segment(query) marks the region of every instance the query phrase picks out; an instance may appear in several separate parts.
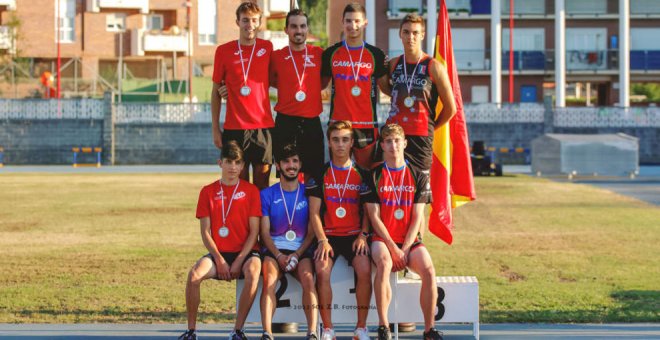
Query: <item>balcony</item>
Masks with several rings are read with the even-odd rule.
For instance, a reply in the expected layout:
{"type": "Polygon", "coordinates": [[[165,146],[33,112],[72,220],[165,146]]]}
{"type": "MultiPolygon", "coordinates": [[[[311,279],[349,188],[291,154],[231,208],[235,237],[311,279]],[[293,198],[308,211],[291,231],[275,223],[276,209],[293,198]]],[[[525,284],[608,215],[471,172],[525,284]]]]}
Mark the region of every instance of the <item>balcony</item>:
{"type": "Polygon", "coordinates": [[[12,28],[8,26],[0,26],[0,50],[13,50],[13,45],[12,41],[13,39],[12,28]]]}
{"type": "Polygon", "coordinates": [[[131,32],[131,55],[138,56],[144,56],[146,52],[182,52],[186,54],[188,53],[188,32],[184,30],[179,34],[173,34],[160,31],[148,31],[144,29],[133,29],[131,32]]]}
{"type": "Polygon", "coordinates": [[[10,10],[16,10],[16,0],[0,0],[0,6],[7,6],[7,9],[10,10]]]}
{"type": "Polygon", "coordinates": [[[486,71],[490,70],[490,56],[489,58],[490,51],[486,50],[460,50],[458,49],[454,51],[454,60],[456,61],[457,69],[460,71],[486,71]]]}
{"type": "Polygon", "coordinates": [[[448,13],[453,17],[459,17],[469,15],[469,16],[478,15],[491,15],[491,0],[449,0],[446,2],[448,13]]]}
{"type": "Polygon", "coordinates": [[[403,18],[406,14],[411,13],[417,13],[423,16],[426,12],[425,1],[419,0],[388,0],[388,8],[387,15],[389,19],[399,19],[403,18]]]}
{"type": "MultiPolygon", "coordinates": [[[[554,69],[554,65],[553,61],[554,55],[554,51],[537,50],[517,51],[513,50],[513,71],[549,71],[554,69]]],[[[502,70],[508,72],[511,53],[509,50],[502,53],[502,70]]]]}
{"type": "Polygon", "coordinates": [[[630,71],[660,71],[660,50],[634,50],[630,52],[630,71]]]}
{"type": "Polygon", "coordinates": [[[149,13],[149,0],[87,0],[87,9],[92,12],[99,12],[101,8],[122,9],[139,9],[140,13],[147,14],[149,13]]]}
{"type": "Polygon", "coordinates": [[[618,50],[595,49],[593,50],[566,50],[566,71],[595,71],[614,70],[618,69],[618,50]]]}

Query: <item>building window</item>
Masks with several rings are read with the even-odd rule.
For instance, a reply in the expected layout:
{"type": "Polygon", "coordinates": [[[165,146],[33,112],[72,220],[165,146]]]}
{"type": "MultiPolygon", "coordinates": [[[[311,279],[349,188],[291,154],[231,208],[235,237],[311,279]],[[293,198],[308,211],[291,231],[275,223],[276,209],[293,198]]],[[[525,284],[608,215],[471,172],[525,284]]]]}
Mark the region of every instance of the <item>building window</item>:
{"type": "Polygon", "coordinates": [[[567,70],[607,69],[607,51],[606,47],[607,41],[607,28],[566,28],[566,66],[567,70]]]}
{"type": "Polygon", "coordinates": [[[630,14],[660,14],[660,1],[654,0],[631,0],[630,5],[630,14]]]}
{"type": "MultiPolygon", "coordinates": [[[[527,0],[523,1],[514,1],[514,14],[532,14],[541,15],[545,14],[545,0],[527,0]]],[[[509,1],[502,1],[502,13],[506,14],[510,14],[510,5],[509,1]]]]}
{"type": "Polygon", "coordinates": [[[217,5],[216,0],[199,0],[198,13],[198,27],[199,45],[215,45],[217,41],[216,39],[217,25],[217,5]]]}
{"type": "Polygon", "coordinates": [[[455,59],[458,70],[483,70],[487,69],[485,52],[485,30],[482,28],[456,28],[452,30],[452,41],[454,45],[454,49],[455,59]]]}
{"type": "Polygon", "coordinates": [[[471,87],[471,102],[474,103],[488,103],[489,99],[489,86],[475,85],[471,87]]]}
{"type": "Polygon", "coordinates": [[[389,0],[389,16],[394,17],[401,17],[408,13],[413,13],[423,14],[423,4],[422,0],[389,0]]]}
{"type": "Polygon", "coordinates": [[[388,50],[388,54],[389,58],[395,58],[402,54],[403,54],[403,45],[399,35],[399,28],[390,28],[389,30],[388,45],[389,49],[388,50]]]}
{"type": "Polygon", "coordinates": [[[164,20],[162,14],[151,14],[147,16],[147,29],[150,30],[156,30],[160,31],[163,30],[164,25],[163,24],[164,20]]]}
{"type": "MultiPolygon", "coordinates": [[[[75,30],[76,0],[66,0],[60,1],[59,12],[59,18],[58,15],[58,7],[55,8],[56,24],[56,34],[59,34],[59,41],[65,43],[69,43],[74,42],[75,38],[75,30]],[[60,27],[58,32],[57,25],[60,27]]],[[[56,41],[58,38],[56,35],[56,41]]]]}
{"type": "Polygon", "coordinates": [[[110,13],[106,15],[106,30],[109,32],[121,32],[125,31],[126,14],[120,13],[110,13]]]}
{"type": "Polygon", "coordinates": [[[566,13],[571,14],[607,14],[607,0],[572,0],[566,2],[566,13]]]}
{"type": "Polygon", "coordinates": [[[460,13],[462,12],[467,13],[471,13],[471,1],[469,0],[447,0],[446,3],[447,9],[449,13],[453,12],[460,13]]]}

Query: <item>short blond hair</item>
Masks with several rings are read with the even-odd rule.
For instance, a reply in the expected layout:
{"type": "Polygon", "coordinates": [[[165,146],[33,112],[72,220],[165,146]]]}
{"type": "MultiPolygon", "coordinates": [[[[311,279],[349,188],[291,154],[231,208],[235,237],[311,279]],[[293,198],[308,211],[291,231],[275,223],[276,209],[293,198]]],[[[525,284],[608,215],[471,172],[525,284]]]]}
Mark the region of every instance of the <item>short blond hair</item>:
{"type": "Polygon", "coordinates": [[[383,140],[388,137],[393,136],[399,136],[403,138],[405,138],[405,134],[403,129],[400,125],[392,123],[383,126],[381,130],[381,137],[380,135],[381,140],[383,140]]]}
{"type": "Polygon", "coordinates": [[[328,126],[327,133],[327,137],[329,141],[332,132],[342,130],[348,130],[352,132],[353,131],[352,124],[350,121],[346,120],[339,120],[331,122],[328,126]]]}
{"type": "Polygon", "coordinates": [[[236,10],[236,20],[240,20],[240,15],[243,14],[250,15],[254,14],[258,14],[261,20],[262,12],[261,8],[255,3],[250,1],[246,1],[242,3],[241,3],[236,10]]]}

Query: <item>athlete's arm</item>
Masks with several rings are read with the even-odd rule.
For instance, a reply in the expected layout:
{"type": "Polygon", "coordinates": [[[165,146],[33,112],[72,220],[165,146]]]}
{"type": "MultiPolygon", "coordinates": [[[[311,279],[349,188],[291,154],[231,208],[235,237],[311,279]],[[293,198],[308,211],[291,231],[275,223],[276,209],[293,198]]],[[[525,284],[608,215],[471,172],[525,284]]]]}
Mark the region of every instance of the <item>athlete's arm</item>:
{"type": "Polygon", "coordinates": [[[229,267],[224,259],[218,250],[216,245],[212,238],[210,217],[204,217],[200,219],[200,230],[203,243],[213,258],[216,265],[216,272],[219,279],[226,280],[230,279],[229,267]]]}
{"type": "Polygon", "coordinates": [[[261,216],[260,240],[263,245],[276,257],[276,261],[282,270],[285,268],[288,262],[288,257],[283,255],[275,245],[270,233],[270,220],[269,216],[261,216]]]}
{"type": "Polygon", "coordinates": [[[435,126],[438,127],[443,125],[453,118],[457,111],[454,96],[448,74],[445,66],[442,65],[439,61],[432,59],[429,66],[429,71],[433,81],[433,83],[436,88],[443,106],[442,110],[435,120],[435,126]]]}
{"type": "Polygon", "coordinates": [[[371,222],[371,225],[375,233],[381,238],[382,238],[391,255],[393,263],[393,271],[398,271],[404,268],[406,264],[405,255],[401,249],[396,244],[391,237],[380,217],[380,207],[379,203],[366,203],[367,213],[371,222]]]}
{"type": "Polygon", "coordinates": [[[212,128],[213,138],[214,145],[218,148],[222,148],[222,134],[219,121],[220,117],[220,113],[222,102],[222,100],[218,91],[221,86],[221,84],[213,82],[211,97],[212,128]]]}
{"type": "Polygon", "coordinates": [[[369,247],[367,241],[367,236],[365,236],[369,231],[369,218],[366,212],[366,204],[363,204],[362,206],[364,214],[362,215],[361,228],[361,232],[358,236],[353,242],[352,247],[353,251],[358,255],[368,255],[369,251],[369,247]]]}
{"type": "Polygon", "coordinates": [[[391,96],[391,86],[389,82],[389,77],[388,75],[384,75],[377,79],[377,82],[378,86],[382,93],[387,94],[385,95],[391,96]]]}
{"type": "Polygon", "coordinates": [[[326,235],[323,230],[320,213],[321,199],[317,197],[311,196],[308,198],[309,202],[309,225],[317,238],[318,246],[314,254],[314,258],[320,260],[324,260],[328,258],[329,255],[331,257],[335,255],[331,246],[330,246],[326,235]]]}
{"type": "Polygon", "coordinates": [[[248,222],[249,229],[249,233],[241,251],[232,265],[230,270],[232,279],[237,279],[240,275],[242,268],[243,262],[247,255],[253,248],[257,240],[259,232],[259,228],[260,216],[250,216],[248,222]]]}
{"type": "Polygon", "coordinates": [[[420,230],[424,217],[424,213],[425,203],[415,203],[412,210],[412,214],[408,230],[402,248],[407,257],[408,253],[409,255],[410,248],[415,241],[420,230]]]}

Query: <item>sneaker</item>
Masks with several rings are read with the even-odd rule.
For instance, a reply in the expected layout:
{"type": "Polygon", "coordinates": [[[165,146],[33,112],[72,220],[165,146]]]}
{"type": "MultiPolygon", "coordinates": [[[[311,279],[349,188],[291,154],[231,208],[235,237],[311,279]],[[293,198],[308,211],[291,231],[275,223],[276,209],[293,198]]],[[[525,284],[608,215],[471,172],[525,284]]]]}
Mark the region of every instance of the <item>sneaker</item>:
{"type": "Polygon", "coordinates": [[[441,340],[443,339],[442,334],[443,333],[434,328],[430,328],[428,332],[424,332],[424,340],[441,340]]]}
{"type": "Polygon", "coordinates": [[[261,335],[261,340],[273,340],[273,338],[271,334],[267,332],[263,332],[262,337],[261,335]]]}
{"type": "Polygon", "coordinates": [[[329,328],[324,328],[323,331],[321,340],[336,340],[336,338],[334,330],[329,328]]]}
{"type": "Polygon", "coordinates": [[[305,338],[305,340],[318,340],[318,338],[315,332],[313,332],[308,334],[307,334],[305,338]]]}
{"type": "Polygon", "coordinates": [[[235,330],[231,332],[229,336],[229,340],[249,340],[243,331],[244,330],[235,330]]]}
{"type": "Polygon", "coordinates": [[[365,327],[363,328],[357,328],[355,329],[353,339],[356,340],[370,340],[369,333],[368,329],[365,327]]]}
{"type": "Polygon", "coordinates": [[[381,324],[378,328],[377,333],[378,331],[378,340],[392,340],[391,333],[388,326],[382,325],[381,324]]]}
{"type": "Polygon", "coordinates": [[[196,330],[188,330],[182,334],[178,339],[179,340],[197,340],[196,330]]]}

